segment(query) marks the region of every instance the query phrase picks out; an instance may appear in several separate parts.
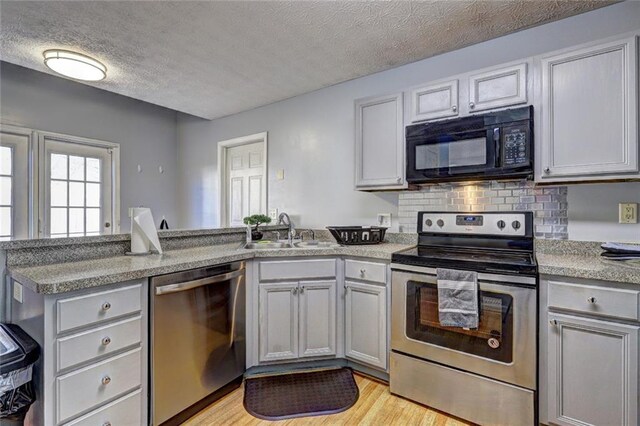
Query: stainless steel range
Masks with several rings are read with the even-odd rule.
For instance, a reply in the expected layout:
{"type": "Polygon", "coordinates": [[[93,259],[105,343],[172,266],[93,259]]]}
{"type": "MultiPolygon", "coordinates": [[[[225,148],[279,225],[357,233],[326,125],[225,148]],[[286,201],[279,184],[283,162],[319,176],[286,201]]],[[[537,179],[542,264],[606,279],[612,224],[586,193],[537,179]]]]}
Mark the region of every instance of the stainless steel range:
{"type": "Polygon", "coordinates": [[[392,301],[390,389],[393,393],[479,424],[504,425],[532,425],[536,423],[537,349],[537,269],[533,248],[533,218],[531,212],[507,213],[497,212],[481,213],[421,212],[418,216],[419,246],[393,255],[392,260],[392,301]],[[439,322],[437,278],[437,267],[478,272],[479,304],[479,326],[474,329],[441,326],[439,322]]]}

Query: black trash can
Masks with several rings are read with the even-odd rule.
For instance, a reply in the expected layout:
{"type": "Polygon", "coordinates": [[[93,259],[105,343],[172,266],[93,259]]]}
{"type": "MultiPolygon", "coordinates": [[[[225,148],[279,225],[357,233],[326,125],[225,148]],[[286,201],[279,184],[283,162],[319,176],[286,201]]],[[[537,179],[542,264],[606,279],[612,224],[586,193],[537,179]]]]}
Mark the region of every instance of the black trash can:
{"type": "Polygon", "coordinates": [[[35,392],[32,379],[33,366],[40,354],[40,349],[36,341],[34,340],[18,326],[13,324],[0,324],[0,424],[5,425],[22,425],[29,408],[35,399],[35,392]]]}

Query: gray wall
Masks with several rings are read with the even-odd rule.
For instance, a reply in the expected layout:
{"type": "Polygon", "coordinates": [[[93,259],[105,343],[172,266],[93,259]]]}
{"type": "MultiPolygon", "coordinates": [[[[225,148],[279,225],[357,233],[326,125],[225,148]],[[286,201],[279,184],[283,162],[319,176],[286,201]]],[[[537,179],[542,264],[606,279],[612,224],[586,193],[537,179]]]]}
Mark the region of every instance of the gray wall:
{"type": "Polygon", "coordinates": [[[130,223],[127,213],[127,207],[144,205],[152,209],[156,223],[164,215],[171,226],[177,224],[176,190],[177,174],[176,112],[171,110],[60,78],[0,61],[0,122],[17,125],[35,129],[103,140],[119,143],[121,148],[121,232],[129,232],[130,223]],[[137,173],[137,164],[142,165],[143,173],[137,173]],[[163,166],[164,174],[158,173],[158,166],[163,166]]]}
{"type": "MultiPolygon", "coordinates": [[[[362,193],[353,190],[354,156],[354,99],[396,91],[429,81],[638,29],[640,25],[640,2],[625,2],[561,21],[530,29],[390,70],[350,81],[263,107],[212,121],[208,121],[178,114],[178,159],[181,172],[179,186],[181,225],[189,227],[218,226],[217,142],[227,139],[264,131],[269,131],[269,206],[295,214],[299,225],[321,227],[328,225],[371,223],[378,212],[391,212],[398,218],[398,193],[362,193]],[[285,168],[285,180],[275,180],[276,170],[285,168]]],[[[614,194],[608,192],[607,186],[593,185],[569,188],[569,239],[640,239],[629,236],[630,226],[617,224],[617,213],[612,215],[611,206],[619,201],[640,201],[639,184],[624,184],[614,194]],[[585,204],[589,206],[588,220],[580,216],[575,209],[583,209],[585,204]],[[590,197],[601,197],[607,201],[600,205],[589,202],[590,197]],[[606,229],[603,233],[595,229],[606,229]]]]}

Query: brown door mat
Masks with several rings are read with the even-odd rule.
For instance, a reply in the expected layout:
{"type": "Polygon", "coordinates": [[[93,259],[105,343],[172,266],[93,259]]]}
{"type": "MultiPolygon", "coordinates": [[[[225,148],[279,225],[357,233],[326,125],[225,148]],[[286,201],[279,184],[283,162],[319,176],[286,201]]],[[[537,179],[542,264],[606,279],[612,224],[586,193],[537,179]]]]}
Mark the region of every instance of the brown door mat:
{"type": "Polygon", "coordinates": [[[244,407],[251,415],[264,420],[279,420],[300,417],[334,414],[347,410],[357,402],[359,395],[359,391],[352,372],[351,368],[339,368],[265,376],[250,377],[245,379],[244,407]]]}

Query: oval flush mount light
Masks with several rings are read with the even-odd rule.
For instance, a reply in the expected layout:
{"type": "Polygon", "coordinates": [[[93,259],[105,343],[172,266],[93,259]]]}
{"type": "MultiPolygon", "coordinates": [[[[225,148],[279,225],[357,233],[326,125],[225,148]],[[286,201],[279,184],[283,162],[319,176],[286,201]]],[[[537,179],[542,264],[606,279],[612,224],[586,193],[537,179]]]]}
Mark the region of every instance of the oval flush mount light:
{"type": "Polygon", "coordinates": [[[75,79],[86,81],[99,81],[105,79],[107,69],[105,65],[98,61],[88,56],[67,50],[54,49],[43,51],[44,61],[45,65],[56,73],[75,79]]]}

